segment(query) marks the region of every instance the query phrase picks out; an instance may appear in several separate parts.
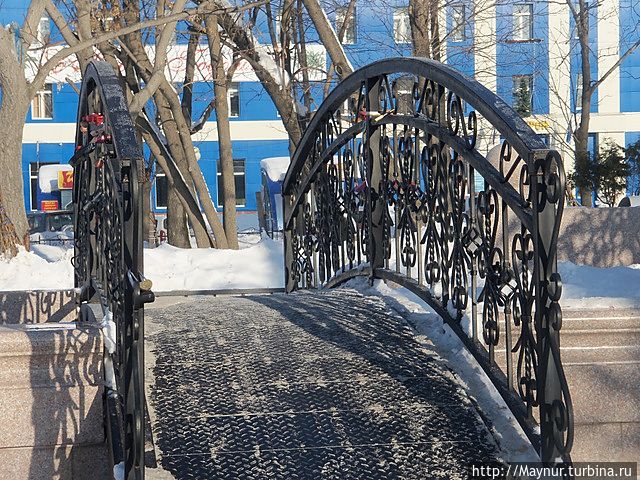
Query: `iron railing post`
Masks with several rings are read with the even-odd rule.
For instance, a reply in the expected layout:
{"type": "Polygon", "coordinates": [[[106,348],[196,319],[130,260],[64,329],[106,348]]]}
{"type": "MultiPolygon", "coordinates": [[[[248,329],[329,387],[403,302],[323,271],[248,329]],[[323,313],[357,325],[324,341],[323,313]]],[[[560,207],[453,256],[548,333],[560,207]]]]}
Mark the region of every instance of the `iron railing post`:
{"type": "Polygon", "coordinates": [[[366,156],[367,192],[367,206],[369,234],[369,243],[368,247],[370,268],[371,268],[370,281],[373,281],[375,269],[384,267],[383,225],[385,205],[382,200],[383,173],[380,161],[380,127],[372,124],[373,116],[378,114],[381,108],[380,103],[380,97],[381,78],[377,77],[367,80],[367,96],[366,107],[367,111],[366,144],[364,150],[366,156]]]}
{"type": "Polygon", "coordinates": [[[292,233],[294,219],[291,219],[291,225],[286,224],[286,220],[290,215],[292,210],[291,207],[292,203],[291,194],[287,194],[283,191],[282,199],[283,205],[282,211],[285,220],[283,224],[283,235],[284,239],[283,243],[284,253],[284,283],[286,292],[289,293],[295,290],[297,286],[297,283],[292,274],[291,267],[294,261],[294,255],[292,242],[293,232],[292,233]]]}
{"type": "Polygon", "coordinates": [[[570,461],[568,454],[571,448],[572,438],[572,405],[560,360],[559,346],[561,323],[561,309],[559,303],[562,287],[557,267],[556,246],[564,201],[564,172],[559,155],[555,152],[537,151],[531,157],[529,163],[533,205],[535,268],[534,276],[535,286],[535,325],[537,336],[537,350],[539,362],[537,375],[541,436],[541,461],[549,463],[566,462],[570,461]]]}

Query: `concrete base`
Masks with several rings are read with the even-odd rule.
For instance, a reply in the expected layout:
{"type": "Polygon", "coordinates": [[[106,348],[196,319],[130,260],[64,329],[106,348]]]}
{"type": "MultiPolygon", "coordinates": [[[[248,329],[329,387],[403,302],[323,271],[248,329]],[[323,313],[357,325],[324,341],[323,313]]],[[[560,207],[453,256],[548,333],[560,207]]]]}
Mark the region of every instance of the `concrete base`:
{"type": "Polygon", "coordinates": [[[77,328],[75,323],[46,323],[40,324],[0,325],[0,411],[4,413],[0,419],[0,480],[33,479],[104,479],[112,477],[108,449],[105,442],[103,417],[102,342],[100,330],[91,327],[77,328]]]}
{"type": "Polygon", "coordinates": [[[62,290],[58,291],[8,291],[0,292],[0,324],[22,324],[72,321],[76,321],[75,306],[75,295],[73,290],[62,290]]]}
{"type": "Polygon", "coordinates": [[[93,445],[73,446],[66,445],[35,447],[16,447],[0,449],[0,480],[108,480],[112,479],[108,449],[106,443],[93,445]]]}

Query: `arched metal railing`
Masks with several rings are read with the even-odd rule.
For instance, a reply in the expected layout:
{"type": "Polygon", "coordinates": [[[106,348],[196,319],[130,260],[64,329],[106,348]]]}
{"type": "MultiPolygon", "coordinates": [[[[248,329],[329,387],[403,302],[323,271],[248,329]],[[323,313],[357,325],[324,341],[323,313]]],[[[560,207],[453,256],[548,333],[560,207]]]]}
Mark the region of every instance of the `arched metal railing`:
{"type": "Polygon", "coordinates": [[[510,107],[481,84],[438,62],[414,57],[382,60],[361,69],[344,79],[328,96],[314,116],[294,154],[284,182],[285,270],[287,291],[303,288],[334,286],[357,275],[386,279],[407,287],[429,303],[462,340],[494,383],[545,462],[569,462],[573,436],[572,404],[560,358],[559,335],[563,319],[559,303],[562,287],[556,264],[556,247],[564,200],[565,176],[560,154],[548,148],[510,107]],[[484,155],[490,134],[497,132],[501,141],[492,163],[490,155],[484,155]]]}
{"type": "Polygon", "coordinates": [[[98,301],[102,307],[105,342],[105,377],[108,432],[115,465],[123,463],[126,479],[142,479],[144,475],[144,418],[145,412],[144,389],[143,304],[154,300],[150,282],[143,277],[143,260],[141,215],[142,201],[141,183],[144,179],[144,166],[141,146],[137,139],[124,94],[114,71],[108,63],[95,61],[89,64],[84,74],[79,104],[75,154],[71,160],[74,170],[75,253],[74,257],[75,285],[80,291],[80,302],[98,301]]]}

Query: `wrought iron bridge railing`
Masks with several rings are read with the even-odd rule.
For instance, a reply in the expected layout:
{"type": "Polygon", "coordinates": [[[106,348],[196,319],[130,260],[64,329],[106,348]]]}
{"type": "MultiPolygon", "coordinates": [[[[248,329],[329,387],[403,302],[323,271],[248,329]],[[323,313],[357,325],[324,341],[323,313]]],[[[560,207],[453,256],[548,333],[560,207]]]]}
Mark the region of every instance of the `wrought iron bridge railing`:
{"type": "Polygon", "coordinates": [[[145,446],[144,423],[145,408],[144,391],[143,304],[154,300],[150,282],[143,277],[142,212],[141,184],[144,180],[144,166],[141,146],[136,136],[123,91],[111,66],[105,62],[91,62],[85,72],[80,96],[76,137],[76,151],[70,162],[74,166],[75,282],[82,303],[95,302],[101,304],[103,317],[102,323],[105,340],[105,397],[107,428],[114,464],[123,467],[126,480],[143,479],[145,446]]]}
{"type": "Polygon", "coordinates": [[[418,294],[450,325],[489,376],[545,462],[569,462],[573,436],[572,404],[560,358],[561,298],[562,286],[556,263],[556,245],[564,204],[565,174],[560,154],[548,148],[510,107],[479,83],[438,62],[413,57],[378,61],[349,75],[328,96],[314,116],[295,153],[284,182],[285,268],[287,292],[300,288],[332,287],[359,274],[395,282],[418,294]],[[493,162],[484,155],[492,135],[502,143],[493,162]],[[506,373],[498,368],[497,347],[505,348],[506,373]]]}

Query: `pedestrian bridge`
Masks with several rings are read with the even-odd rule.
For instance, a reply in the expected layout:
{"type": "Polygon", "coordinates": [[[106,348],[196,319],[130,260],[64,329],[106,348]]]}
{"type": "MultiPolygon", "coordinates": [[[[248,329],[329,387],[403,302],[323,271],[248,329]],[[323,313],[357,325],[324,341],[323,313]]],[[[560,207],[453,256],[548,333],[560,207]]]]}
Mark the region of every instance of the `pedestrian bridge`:
{"type": "Polygon", "coordinates": [[[333,89],[311,120],[283,181],[286,294],[244,297],[190,297],[183,302],[149,307],[145,334],[144,305],[154,300],[150,281],[143,276],[141,226],[143,157],[117,76],[106,63],[94,62],[85,70],[74,156],[76,231],[75,273],[82,302],[100,301],[107,329],[105,372],[107,420],[113,464],[123,466],[127,480],[144,478],[147,446],[155,442],[164,469],[177,478],[466,478],[469,462],[496,460],[498,449],[493,428],[438,355],[419,343],[405,322],[381,302],[338,287],[355,278],[380,279],[418,295],[452,329],[501,396],[543,461],[569,463],[573,436],[572,404],[560,357],[562,283],[556,268],[556,245],[564,202],[565,180],[561,157],[545,145],[513,110],[486,88],[447,66],[426,59],[402,58],[379,61],[355,72],[333,89]],[[489,160],[484,153],[491,137],[501,141],[500,154],[489,160]]]}
{"type": "Polygon", "coordinates": [[[314,294],[308,293],[212,297],[163,298],[147,311],[147,389],[156,449],[162,456],[161,467],[178,479],[235,479],[300,478],[380,479],[467,478],[469,465],[497,461],[499,449],[489,426],[445,363],[428,345],[420,345],[406,321],[382,302],[350,290],[337,289],[314,294]]]}

